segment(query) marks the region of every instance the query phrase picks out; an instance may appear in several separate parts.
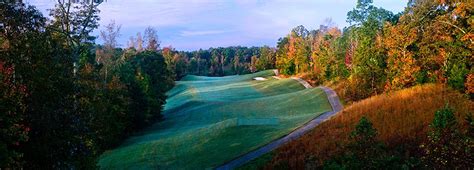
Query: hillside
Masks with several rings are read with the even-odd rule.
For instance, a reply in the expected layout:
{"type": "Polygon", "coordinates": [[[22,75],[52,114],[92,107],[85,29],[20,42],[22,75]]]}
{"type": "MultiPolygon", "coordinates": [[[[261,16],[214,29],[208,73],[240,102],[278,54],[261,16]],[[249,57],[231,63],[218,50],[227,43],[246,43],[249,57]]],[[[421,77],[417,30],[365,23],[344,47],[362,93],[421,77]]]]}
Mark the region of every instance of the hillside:
{"type": "Polygon", "coordinates": [[[98,164],[100,168],[111,169],[119,168],[142,169],[172,169],[181,168],[190,169],[194,168],[201,169],[214,167],[261,146],[288,133],[324,112],[331,110],[325,93],[318,88],[306,89],[299,83],[292,79],[283,79],[279,80],[271,77],[274,73],[270,70],[252,74],[222,77],[185,76],[181,81],[176,82],[176,86],[167,93],[169,97],[165,106],[164,115],[164,121],[157,123],[143,132],[126,140],[123,145],[113,150],[105,152],[101,157],[98,164]],[[252,80],[256,77],[262,77],[267,79],[260,81],[252,80]]]}
{"type": "Polygon", "coordinates": [[[270,162],[267,162],[267,168],[275,167],[286,167],[292,169],[302,169],[310,164],[321,166],[325,160],[327,160],[343,151],[343,146],[348,143],[349,135],[363,115],[371,121],[378,132],[377,138],[383,142],[389,148],[403,150],[405,155],[419,156],[420,151],[419,147],[426,139],[428,129],[436,111],[447,104],[454,109],[459,122],[464,123],[465,116],[474,110],[474,102],[467,99],[459,93],[442,85],[428,84],[426,85],[418,86],[386,94],[377,95],[353,104],[345,108],[341,113],[329,120],[323,123],[301,138],[286,145],[278,149],[273,155],[270,162]]]}

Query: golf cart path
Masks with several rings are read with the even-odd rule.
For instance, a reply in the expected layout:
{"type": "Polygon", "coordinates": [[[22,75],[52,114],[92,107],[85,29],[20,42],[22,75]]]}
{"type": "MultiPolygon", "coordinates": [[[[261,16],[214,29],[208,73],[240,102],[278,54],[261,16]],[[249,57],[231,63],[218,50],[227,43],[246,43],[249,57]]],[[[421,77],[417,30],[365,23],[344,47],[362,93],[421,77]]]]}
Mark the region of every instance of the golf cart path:
{"type": "MultiPolygon", "coordinates": [[[[288,134],[265,145],[255,150],[249,152],[221,165],[216,168],[218,170],[223,170],[234,169],[242,165],[267,153],[272,151],[277,148],[283,145],[300,137],[321,123],[329,119],[333,116],[340,112],[343,108],[335,91],[327,87],[320,86],[316,88],[322,89],[327,95],[330,104],[332,108],[332,111],[326,112],[313,119],[309,122],[288,134]]],[[[301,83],[306,88],[313,88],[310,84],[300,78],[291,77],[301,83]]],[[[273,70],[277,76],[278,75],[278,71],[273,70]]]]}

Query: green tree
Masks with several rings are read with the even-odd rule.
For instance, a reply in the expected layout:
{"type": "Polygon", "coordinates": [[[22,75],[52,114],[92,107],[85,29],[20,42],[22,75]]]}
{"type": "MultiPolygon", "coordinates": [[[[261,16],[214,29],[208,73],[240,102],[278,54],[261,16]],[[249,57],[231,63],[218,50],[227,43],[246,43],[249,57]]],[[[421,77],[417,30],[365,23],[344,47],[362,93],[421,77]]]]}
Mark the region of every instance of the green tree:
{"type": "Polygon", "coordinates": [[[351,81],[355,83],[357,87],[354,89],[360,89],[355,95],[359,99],[367,97],[373,94],[377,94],[383,90],[383,84],[386,80],[385,70],[386,68],[386,52],[383,47],[382,31],[384,25],[387,21],[392,22],[398,18],[390,12],[382,8],[377,8],[372,5],[372,0],[358,0],[356,8],[349,12],[347,20],[352,24],[348,29],[351,36],[350,41],[354,41],[357,45],[353,54],[351,64],[351,81]]]}
{"type": "Polygon", "coordinates": [[[174,68],[175,68],[174,74],[175,73],[176,80],[178,80],[185,76],[190,70],[187,69],[189,69],[188,67],[189,63],[186,57],[184,56],[187,54],[183,53],[179,53],[175,54],[175,55],[173,59],[175,64],[174,68]]]}
{"type": "Polygon", "coordinates": [[[359,121],[355,128],[355,130],[351,132],[350,138],[353,142],[349,145],[349,149],[352,153],[350,154],[356,155],[361,162],[359,163],[366,164],[362,166],[372,167],[375,166],[370,164],[375,157],[377,157],[377,154],[380,154],[383,144],[376,139],[377,135],[377,131],[372,124],[366,117],[362,117],[359,121]]]}
{"type": "Polygon", "coordinates": [[[267,46],[264,46],[259,49],[260,54],[259,61],[256,66],[256,69],[259,70],[265,70],[274,68],[275,62],[275,50],[267,46]]]}
{"type": "Polygon", "coordinates": [[[377,140],[377,131],[372,124],[366,117],[362,117],[359,121],[355,128],[350,135],[350,142],[345,149],[345,151],[343,154],[325,162],[324,167],[326,169],[383,169],[389,167],[397,169],[403,168],[399,159],[392,155],[389,155],[383,143],[377,140]]]}
{"type": "MultiPolygon", "coordinates": [[[[447,104],[445,107],[435,112],[435,116],[430,126],[431,129],[428,133],[428,142],[421,146],[424,152],[422,160],[426,167],[440,169],[459,168],[474,167],[474,157],[472,153],[472,147],[474,143],[471,136],[464,135],[459,131],[460,127],[457,121],[453,111],[447,104]]],[[[472,121],[467,123],[471,125],[472,121]]]]}
{"type": "Polygon", "coordinates": [[[54,35],[57,40],[62,41],[67,49],[71,51],[71,57],[73,62],[77,62],[81,53],[88,49],[86,48],[86,44],[91,43],[95,40],[94,36],[90,35],[99,25],[98,21],[100,20],[98,15],[99,11],[98,6],[101,3],[96,3],[96,1],[86,1],[76,4],[70,0],[65,1],[58,1],[55,6],[50,12],[50,16],[53,18],[52,22],[49,26],[54,35]]]}
{"type": "Polygon", "coordinates": [[[167,68],[164,57],[159,53],[152,51],[145,51],[138,54],[130,59],[127,64],[123,65],[121,69],[122,71],[121,81],[125,82],[128,87],[128,95],[131,99],[130,114],[133,121],[134,129],[140,129],[162,118],[161,112],[166,101],[166,97],[165,93],[174,86],[174,81],[170,71],[167,68]]]}

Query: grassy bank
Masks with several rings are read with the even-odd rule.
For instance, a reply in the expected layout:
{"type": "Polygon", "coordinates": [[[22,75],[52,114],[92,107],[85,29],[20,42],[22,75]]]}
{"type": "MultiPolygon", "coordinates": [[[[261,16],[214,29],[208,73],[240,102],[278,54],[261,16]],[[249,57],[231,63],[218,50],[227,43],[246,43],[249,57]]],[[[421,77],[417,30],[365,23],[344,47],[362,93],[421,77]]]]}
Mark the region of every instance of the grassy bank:
{"type": "Polygon", "coordinates": [[[381,141],[392,151],[403,151],[403,155],[413,156],[419,158],[420,156],[420,145],[427,140],[427,132],[437,110],[444,107],[447,104],[452,107],[459,122],[465,123],[464,119],[467,114],[471,113],[474,109],[474,103],[458,92],[443,85],[427,84],[385,94],[377,95],[353,104],[345,108],[341,113],[330,120],[320,125],[303,137],[280,148],[276,151],[271,161],[268,161],[266,166],[271,167],[286,167],[292,169],[301,169],[310,164],[318,166],[322,166],[325,161],[345,151],[344,147],[349,141],[349,137],[357,122],[364,116],[370,120],[378,131],[377,139],[381,141]]]}

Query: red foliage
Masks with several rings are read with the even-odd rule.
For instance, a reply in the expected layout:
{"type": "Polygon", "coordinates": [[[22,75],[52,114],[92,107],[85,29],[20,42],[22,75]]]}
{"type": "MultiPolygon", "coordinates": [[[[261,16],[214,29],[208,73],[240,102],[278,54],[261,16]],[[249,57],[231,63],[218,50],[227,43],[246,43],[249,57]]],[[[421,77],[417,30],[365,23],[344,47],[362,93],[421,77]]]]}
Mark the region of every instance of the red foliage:
{"type": "Polygon", "coordinates": [[[0,100],[1,105],[0,110],[0,137],[0,146],[6,146],[6,148],[2,148],[2,152],[0,154],[1,161],[7,166],[18,166],[20,163],[21,155],[17,150],[22,143],[28,140],[28,133],[30,129],[23,120],[26,107],[23,100],[27,95],[27,87],[19,83],[14,80],[14,67],[5,63],[5,62],[0,61],[0,91],[1,95],[0,100]]]}
{"type": "Polygon", "coordinates": [[[345,64],[348,69],[351,69],[352,67],[352,58],[353,58],[356,46],[355,42],[351,42],[348,49],[346,50],[345,59],[345,64]]]}

